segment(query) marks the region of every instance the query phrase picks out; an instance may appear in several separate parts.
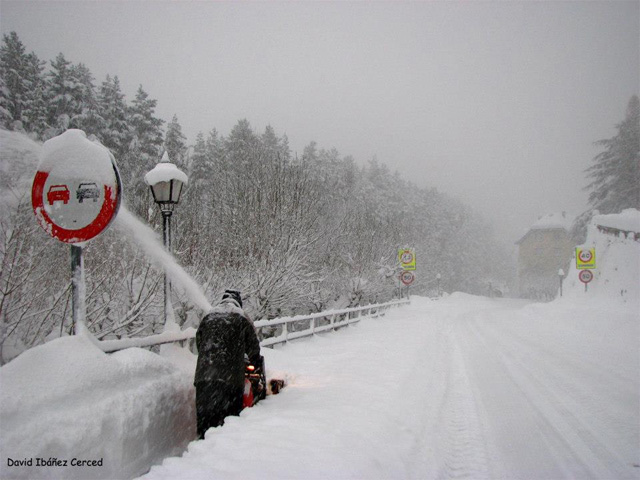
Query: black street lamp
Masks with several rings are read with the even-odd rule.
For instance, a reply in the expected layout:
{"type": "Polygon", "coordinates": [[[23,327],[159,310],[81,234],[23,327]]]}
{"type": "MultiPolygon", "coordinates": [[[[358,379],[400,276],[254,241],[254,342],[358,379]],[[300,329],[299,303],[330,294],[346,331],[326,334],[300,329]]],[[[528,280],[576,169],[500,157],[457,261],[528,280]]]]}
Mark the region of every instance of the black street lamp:
{"type": "MultiPolygon", "coordinates": [[[[163,219],[163,243],[168,252],[171,253],[171,218],[175,205],[179,202],[183,187],[187,183],[188,179],[185,173],[178,169],[176,165],[170,162],[167,152],[165,151],[160,162],[150,171],[145,176],[145,181],[150,187],[154,200],[158,205],[161,211],[163,219]]],[[[164,318],[165,330],[167,329],[168,317],[171,306],[171,288],[170,281],[165,270],[164,281],[164,289],[165,293],[164,304],[164,318]]]]}

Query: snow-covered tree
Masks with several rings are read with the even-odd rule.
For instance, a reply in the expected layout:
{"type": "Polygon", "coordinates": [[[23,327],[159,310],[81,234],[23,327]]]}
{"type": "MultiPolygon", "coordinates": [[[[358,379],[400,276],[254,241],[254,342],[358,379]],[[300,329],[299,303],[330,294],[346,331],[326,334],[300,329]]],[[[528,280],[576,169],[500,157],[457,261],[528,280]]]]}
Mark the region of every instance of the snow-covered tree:
{"type": "MultiPolygon", "coordinates": [[[[140,86],[130,106],[125,101],[118,78],[108,76],[96,90],[90,70],[82,64],[72,65],[61,53],[52,63],[46,78],[35,54],[26,55],[16,36],[6,36],[0,91],[0,116],[5,127],[18,129],[21,123],[29,134],[45,139],[72,125],[96,134],[114,153],[119,164],[129,209],[159,229],[161,219],[143,177],[159,161],[164,147],[190,177],[174,219],[174,254],[214,300],[227,287],[241,288],[248,312],[255,320],[385,300],[397,293],[397,247],[414,246],[419,259],[414,293],[432,292],[438,272],[444,289],[486,294],[488,283],[498,284],[508,270],[507,257],[482,219],[469,208],[433,189],[417,188],[375,159],[360,167],[352,157],[342,157],[336,149],[323,149],[312,141],[299,157],[292,157],[287,137],[268,125],[262,133],[255,132],[247,120],[240,120],[226,137],[214,130],[196,137],[189,165],[183,165],[188,144],[175,115],[163,135],[163,121],[155,116],[156,103],[140,86]],[[8,70],[20,72],[19,95],[14,95],[6,82],[8,70]],[[6,69],[10,58],[20,69],[6,69]],[[18,118],[10,105],[20,106],[18,118]]],[[[69,289],[50,269],[67,268],[68,257],[56,242],[43,240],[26,201],[18,210],[8,209],[0,229],[2,268],[0,276],[0,349],[25,348],[43,342],[47,336],[69,332],[69,289]],[[56,262],[37,262],[44,255],[56,257],[56,262]],[[42,292],[40,296],[27,295],[30,290],[42,292]]],[[[161,275],[138,249],[126,245],[112,229],[90,243],[86,250],[86,267],[94,273],[87,278],[88,327],[99,338],[145,335],[153,331],[162,305],[161,275]]],[[[173,300],[179,323],[199,315],[176,288],[173,300]]],[[[6,191],[16,187],[13,174],[0,178],[6,191]]]]}
{"type": "Polygon", "coordinates": [[[150,160],[159,161],[163,142],[163,137],[162,126],[164,121],[155,116],[155,109],[157,105],[157,100],[149,98],[148,94],[140,84],[129,110],[129,123],[131,127],[133,136],[131,148],[145,154],[150,160]]]}
{"type": "Polygon", "coordinates": [[[626,208],[633,208],[640,209],[640,99],[634,95],[628,103],[625,119],[617,127],[618,132],[614,137],[595,142],[605,149],[593,159],[593,164],[586,171],[587,177],[592,182],[585,188],[590,192],[589,201],[592,207],[603,213],[617,213],[626,208]]]}
{"type": "Polygon", "coordinates": [[[82,63],[71,67],[71,76],[73,80],[74,87],[71,93],[73,97],[73,103],[77,112],[71,119],[70,124],[71,127],[80,129],[89,135],[93,134],[99,138],[105,127],[105,121],[96,94],[93,75],[87,67],[82,63]]]}
{"type": "Polygon", "coordinates": [[[164,146],[172,162],[182,169],[186,169],[187,151],[186,137],[182,132],[181,126],[175,113],[172,120],[168,123],[164,142],[164,146]]]}
{"type": "Polygon", "coordinates": [[[0,125],[7,129],[10,127],[12,120],[12,115],[10,111],[10,99],[9,97],[10,93],[5,81],[4,76],[0,75],[0,125]]]}
{"type": "Polygon", "coordinates": [[[28,54],[25,53],[25,48],[15,31],[9,34],[3,36],[3,43],[0,49],[0,76],[2,77],[3,87],[0,91],[0,100],[2,123],[6,128],[12,128],[14,122],[21,122],[23,127],[28,128],[30,120],[34,119],[33,110],[41,107],[42,103],[37,107],[32,104],[38,96],[38,89],[42,88],[42,76],[43,64],[33,52],[28,54]],[[30,116],[26,116],[28,111],[30,116]]]}
{"type": "Polygon", "coordinates": [[[626,208],[633,208],[640,209],[640,99],[634,95],[630,100],[627,107],[625,119],[617,127],[618,132],[614,137],[595,142],[604,149],[592,159],[592,165],[585,170],[586,177],[590,182],[584,189],[589,192],[590,208],[577,217],[571,228],[571,236],[575,244],[580,244],[585,240],[587,226],[595,212],[602,213],[617,213],[626,208]]]}
{"type": "MultiPolygon", "coordinates": [[[[6,101],[10,116],[11,122],[22,120],[22,112],[25,102],[25,95],[29,88],[26,81],[26,70],[27,58],[24,45],[20,40],[16,32],[11,32],[7,35],[3,35],[3,43],[0,49],[0,69],[6,90],[6,101]]],[[[5,126],[10,128],[10,124],[5,126]]]]}
{"type": "Polygon", "coordinates": [[[126,187],[132,192],[133,210],[141,217],[147,217],[152,203],[148,188],[144,182],[144,175],[160,161],[161,157],[164,138],[162,128],[163,121],[155,116],[155,111],[157,100],[149,98],[148,94],[140,85],[129,109],[127,122],[130,128],[131,136],[131,141],[124,157],[120,163],[122,176],[126,187]]]}
{"type": "Polygon", "coordinates": [[[124,99],[125,97],[121,90],[120,83],[117,76],[111,78],[108,74],[100,87],[97,98],[99,109],[102,113],[104,121],[100,135],[102,143],[113,152],[117,160],[121,159],[129,148],[129,144],[131,140],[131,134],[130,129],[127,123],[127,106],[124,99]]]}
{"type": "Polygon", "coordinates": [[[73,79],[71,69],[72,65],[61,52],[51,64],[51,70],[48,75],[48,88],[47,93],[49,109],[49,124],[56,129],[55,134],[59,134],[68,128],[72,117],[79,111],[73,103],[74,98],[72,91],[78,88],[73,79]]]}
{"type": "Polygon", "coordinates": [[[25,105],[22,114],[22,118],[25,130],[32,133],[36,138],[43,138],[50,126],[48,122],[48,105],[46,96],[47,86],[43,74],[45,62],[40,61],[36,55],[32,53],[28,55],[28,83],[30,88],[26,94],[25,101],[25,105]]]}
{"type": "Polygon", "coordinates": [[[206,183],[210,174],[208,166],[209,164],[207,156],[207,149],[204,134],[200,131],[196,137],[195,143],[193,147],[193,153],[191,158],[190,171],[189,176],[193,183],[198,184],[206,183]]]}

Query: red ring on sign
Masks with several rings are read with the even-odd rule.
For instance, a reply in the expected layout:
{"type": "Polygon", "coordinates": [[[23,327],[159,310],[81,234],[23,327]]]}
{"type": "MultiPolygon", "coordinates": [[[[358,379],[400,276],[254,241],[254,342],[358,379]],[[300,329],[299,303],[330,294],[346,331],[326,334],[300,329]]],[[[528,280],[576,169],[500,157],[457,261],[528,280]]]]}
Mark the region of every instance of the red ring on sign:
{"type": "Polygon", "coordinates": [[[405,250],[401,255],[401,262],[404,264],[409,264],[413,262],[413,253],[409,250],[405,250]],[[405,258],[406,257],[409,259],[405,260],[405,258]]]}
{"type": "Polygon", "coordinates": [[[405,271],[400,275],[400,279],[402,283],[406,286],[410,286],[415,280],[415,275],[410,271],[405,271]]]}
{"type": "Polygon", "coordinates": [[[44,187],[50,172],[37,171],[35,176],[32,188],[32,205],[38,221],[41,227],[55,238],[66,243],[77,243],[89,240],[93,238],[103,231],[109,224],[113,218],[118,204],[118,194],[112,197],[112,187],[105,185],[104,188],[105,199],[100,211],[92,223],[80,229],[74,230],[64,228],[57,225],[47,214],[44,207],[44,187]]]}
{"type": "Polygon", "coordinates": [[[579,279],[581,282],[586,284],[591,282],[593,279],[593,273],[589,270],[581,270],[579,273],[579,279]]]}
{"type": "Polygon", "coordinates": [[[586,263],[590,262],[592,259],[592,255],[590,250],[582,250],[581,252],[580,250],[579,257],[581,262],[586,263]]]}

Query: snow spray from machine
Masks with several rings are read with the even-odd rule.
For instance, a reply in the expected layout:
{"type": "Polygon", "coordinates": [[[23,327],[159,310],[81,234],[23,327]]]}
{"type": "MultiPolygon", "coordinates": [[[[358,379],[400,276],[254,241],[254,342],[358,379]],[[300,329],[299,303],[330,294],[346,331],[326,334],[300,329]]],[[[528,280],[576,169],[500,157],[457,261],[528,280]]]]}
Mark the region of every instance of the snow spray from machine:
{"type": "Polygon", "coordinates": [[[173,256],[164,248],[157,235],[152,229],[141,221],[122,204],[113,226],[124,234],[125,238],[135,242],[156,265],[164,269],[170,278],[173,285],[180,288],[196,306],[206,312],[211,310],[212,306],[207,299],[198,283],[178,264],[173,256]]]}

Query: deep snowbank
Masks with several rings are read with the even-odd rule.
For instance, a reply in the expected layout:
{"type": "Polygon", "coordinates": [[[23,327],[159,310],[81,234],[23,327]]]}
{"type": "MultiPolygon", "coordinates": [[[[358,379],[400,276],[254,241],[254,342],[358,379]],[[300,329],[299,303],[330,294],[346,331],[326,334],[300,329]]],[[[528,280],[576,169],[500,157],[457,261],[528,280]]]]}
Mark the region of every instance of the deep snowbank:
{"type": "Polygon", "coordinates": [[[141,349],[130,349],[109,355],[102,352],[87,337],[76,336],[57,339],[28,351],[0,369],[0,422],[2,426],[0,470],[0,478],[127,479],[143,473],[154,463],[158,463],[166,456],[179,454],[195,436],[194,392],[191,377],[162,357],[141,349]],[[71,466],[72,459],[98,461],[97,466],[71,466]],[[38,463],[52,459],[66,461],[66,466],[39,466],[38,463]],[[16,466],[16,461],[25,461],[30,465],[16,466]]]}

